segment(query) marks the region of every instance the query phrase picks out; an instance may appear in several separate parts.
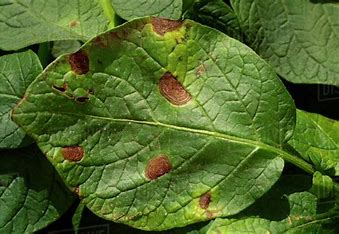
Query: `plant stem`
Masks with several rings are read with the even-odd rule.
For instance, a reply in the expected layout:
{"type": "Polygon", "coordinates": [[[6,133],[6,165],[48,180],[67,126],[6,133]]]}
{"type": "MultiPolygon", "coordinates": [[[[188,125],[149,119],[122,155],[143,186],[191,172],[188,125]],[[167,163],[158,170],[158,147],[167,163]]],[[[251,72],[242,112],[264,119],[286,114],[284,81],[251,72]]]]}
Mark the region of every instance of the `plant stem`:
{"type": "Polygon", "coordinates": [[[100,3],[105,15],[109,21],[109,25],[108,26],[110,30],[116,26],[116,15],[113,9],[111,2],[111,0],[99,0],[100,3]]]}
{"type": "Polygon", "coordinates": [[[282,155],[281,156],[285,161],[289,162],[294,165],[308,173],[312,174],[316,171],[315,170],[312,165],[308,163],[300,158],[296,156],[294,156],[286,152],[282,151],[282,155]]]}

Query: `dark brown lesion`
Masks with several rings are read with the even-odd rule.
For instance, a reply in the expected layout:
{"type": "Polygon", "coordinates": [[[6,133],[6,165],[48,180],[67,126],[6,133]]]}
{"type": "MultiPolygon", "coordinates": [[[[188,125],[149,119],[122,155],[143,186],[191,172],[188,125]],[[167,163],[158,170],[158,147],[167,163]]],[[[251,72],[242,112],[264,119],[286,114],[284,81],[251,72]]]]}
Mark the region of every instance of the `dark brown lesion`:
{"type": "Polygon", "coordinates": [[[167,72],[161,78],[159,82],[159,86],[160,92],[167,100],[173,104],[178,106],[183,105],[189,102],[192,98],[192,97],[189,92],[185,90],[185,89],[182,85],[171,73],[167,72]]]}
{"type": "Polygon", "coordinates": [[[209,192],[207,193],[206,193],[200,197],[199,202],[199,204],[200,208],[205,209],[207,209],[208,208],[211,201],[211,193],[209,192]]]}
{"type": "Polygon", "coordinates": [[[148,163],[146,167],[145,174],[148,179],[152,180],[156,179],[161,176],[171,171],[172,167],[171,163],[166,155],[160,155],[151,159],[148,163]]]}
{"type": "Polygon", "coordinates": [[[155,17],[152,17],[151,22],[154,31],[158,34],[162,36],[167,32],[173,31],[178,29],[182,26],[183,22],[181,21],[172,20],[155,17]]]}
{"type": "Polygon", "coordinates": [[[89,100],[89,97],[85,96],[83,96],[75,98],[75,101],[81,104],[83,104],[89,100]]]}
{"type": "Polygon", "coordinates": [[[79,75],[84,74],[86,74],[89,70],[89,60],[88,56],[85,52],[80,50],[80,51],[74,53],[69,56],[69,63],[71,66],[72,71],[79,75]]]}
{"type": "Polygon", "coordinates": [[[74,162],[79,161],[83,158],[84,155],[84,151],[82,147],[78,146],[70,146],[62,148],[61,152],[64,159],[70,161],[74,162]]]}
{"type": "Polygon", "coordinates": [[[62,86],[53,85],[52,88],[57,91],[63,93],[67,90],[68,86],[65,82],[62,86]]]}

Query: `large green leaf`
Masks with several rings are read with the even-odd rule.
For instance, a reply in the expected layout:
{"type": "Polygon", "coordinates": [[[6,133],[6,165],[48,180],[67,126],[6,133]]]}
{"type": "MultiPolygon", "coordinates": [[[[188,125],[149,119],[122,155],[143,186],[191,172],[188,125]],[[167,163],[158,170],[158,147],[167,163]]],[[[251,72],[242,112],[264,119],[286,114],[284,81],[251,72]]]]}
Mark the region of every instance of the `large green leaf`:
{"type": "Polygon", "coordinates": [[[130,20],[141,17],[148,16],[156,16],[165,18],[178,19],[181,17],[183,3],[182,0],[124,0],[112,0],[113,7],[116,13],[121,17],[126,20],[130,20]]]}
{"type": "MultiPolygon", "coordinates": [[[[327,224],[336,223],[339,218],[339,209],[334,209],[325,213],[317,214],[317,198],[313,195],[307,192],[302,192],[300,193],[296,193],[289,195],[288,199],[290,208],[290,213],[286,218],[280,221],[273,221],[257,217],[248,217],[240,219],[218,219],[214,221],[207,232],[208,234],[215,233],[231,234],[250,233],[256,234],[269,233],[293,233],[297,234],[302,233],[308,234],[309,233],[325,233],[323,232],[327,227],[322,225],[327,224]]],[[[333,232],[325,232],[329,234],[333,232]]]]}
{"type": "Polygon", "coordinates": [[[295,131],[293,136],[289,142],[299,153],[301,157],[315,165],[317,169],[324,172],[332,168],[336,169],[335,170],[334,175],[339,175],[339,122],[325,117],[318,114],[309,113],[299,110],[297,112],[297,122],[295,131]]]}
{"type": "Polygon", "coordinates": [[[234,12],[233,9],[222,0],[199,0],[194,2],[194,3],[189,10],[185,15],[185,18],[189,18],[201,23],[215,28],[225,33],[230,36],[239,40],[244,40],[241,32],[239,23],[237,17],[234,12]]]}
{"type": "Polygon", "coordinates": [[[334,1],[314,0],[282,0],[278,1],[274,0],[232,0],[232,5],[238,17],[242,29],[247,36],[247,39],[252,48],[273,65],[278,73],[284,78],[295,83],[316,83],[329,84],[339,86],[339,68],[338,64],[339,58],[339,5],[334,1]]]}
{"type": "Polygon", "coordinates": [[[14,111],[14,120],[33,136],[43,151],[50,159],[70,188],[76,189],[86,205],[99,216],[146,230],[161,230],[237,213],[247,207],[268,190],[279,177],[283,166],[281,157],[294,159],[281,149],[291,135],[294,128],[295,114],[294,103],[271,67],[245,45],[215,30],[188,20],[182,22],[153,18],[146,18],[133,21],[97,37],[83,46],[81,50],[69,56],[62,56],[49,66],[28,89],[26,98],[14,111]]]}
{"type": "Polygon", "coordinates": [[[0,4],[0,49],[5,50],[15,50],[25,47],[29,45],[48,41],[65,40],[87,40],[96,35],[104,31],[107,27],[109,22],[104,13],[103,9],[98,1],[78,0],[34,0],[2,0],[0,4]]]}
{"type": "Polygon", "coordinates": [[[50,223],[58,219],[70,206],[73,200],[73,197],[64,185],[58,174],[42,153],[35,147],[31,147],[18,150],[7,150],[0,151],[1,164],[0,165],[0,233],[31,233],[45,227],[50,223]]]}
{"type": "Polygon", "coordinates": [[[11,110],[23,97],[26,89],[42,70],[42,68],[38,57],[32,51],[8,55],[0,57],[0,148],[15,148],[32,142],[26,136],[25,132],[15,123],[11,119],[11,110]]]}

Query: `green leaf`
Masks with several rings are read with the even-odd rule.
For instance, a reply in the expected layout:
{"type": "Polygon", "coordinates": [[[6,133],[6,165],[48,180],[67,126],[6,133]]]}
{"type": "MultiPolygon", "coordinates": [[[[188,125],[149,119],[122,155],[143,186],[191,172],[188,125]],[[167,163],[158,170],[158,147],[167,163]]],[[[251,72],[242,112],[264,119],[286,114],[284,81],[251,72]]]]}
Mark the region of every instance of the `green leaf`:
{"type": "Polygon", "coordinates": [[[73,214],[72,221],[73,229],[75,233],[76,234],[79,232],[79,228],[80,228],[81,221],[85,206],[82,202],[80,202],[76,209],[75,213],[73,214]]]}
{"type": "Polygon", "coordinates": [[[339,5],[335,3],[337,1],[286,0],[282,1],[270,0],[232,0],[231,3],[237,15],[242,29],[245,34],[251,47],[274,66],[279,75],[291,82],[298,83],[314,83],[327,84],[339,86],[339,68],[338,64],[339,58],[339,5]]]}
{"type": "Polygon", "coordinates": [[[68,40],[66,41],[56,41],[53,43],[52,54],[55,58],[60,56],[64,54],[67,54],[75,52],[81,47],[81,43],[79,41],[75,40],[68,40]]]}
{"type": "Polygon", "coordinates": [[[319,172],[315,172],[313,175],[313,184],[311,190],[310,188],[310,192],[311,192],[319,198],[322,199],[329,198],[333,197],[334,193],[334,184],[330,176],[323,175],[319,172]]]}
{"type": "Polygon", "coordinates": [[[115,11],[120,17],[126,20],[130,20],[141,17],[148,16],[156,16],[164,18],[177,19],[181,18],[182,8],[182,4],[183,6],[182,0],[154,0],[150,1],[140,0],[128,0],[130,1],[122,0],[112,0],[112,4],[115,11]]]}
{"type": "Polygon", "coordinates": [[[38,143],[43,152],[47,155],[69,186],[77,189],[86,206],[99,216],[146,230],[162,230],[238,213],[264,194],[279,179],[283,166],[283,157],[293,161],[297,158],[288,154],[281,149],[293,133],[295,117],[295,109],[293,101],[271,67],[250,49],[238,41],[231,38],[218,31],[188,20],[182,22],[153,18],[147,18],[133,21],[97,37],[87,43],[75,54],[60,57],[46,69],[28,89],[26,99],[14,111],[14,118],[38,143]]]}
{"type": "Polygon", "coordinates": [[[109,22],[104,13],[99,1],[77,0],[64,0],[60,1],[48,0],[38,0],[34,1],[24,0],[3,0],[0,4],[0,49],[5,50],[16,50],[30,45],[48,41],[65,40],[81,40],[85,41],[106,30],[109,22]],[[10,38],[16,38],[13,40],[10,38]]]}
{"type": "Polygon", "coordinates": [[[11,111],[13,107],[17,105],[24,94],[27,88],[36,77],[41,73],[42,69],[39,58],[31,51],[8,55],[0,57],[0,129],[0,148],[15,148],[32,143],[32,141],[28,138],[23,130],[15,123],[11,119],[11,111]]]}
{"type": "Polygon", "coordinates": [[[297,233],[295,234],[304,233],[306,234],[311,233],[322,233],[326,228],[325,224],[334,224],[339,221],[339,209],[334,209],[325,213],[317,214],[316,210],[317,204],[317,197],[307,192],[302,192],[300,193],[295,193],[288,196],[288,198],[290,209],[290,214],[284,219],[280,221],[273,221],[257,217],[245,217],[241,219],[216,219],[207,232],[207,234],[214,233],[232,234],[243,233],[284,233],[297,233]]]}
{"type": "Polygon", "coordinates": [[[0,205],[1,209],[0,222],[0,233],[32,233],[47,226],[47,225],[56,220],[69,208],[73,200],[73,197],[64,185],[58,174],[53,167],[39,150],[35,147],[24,148],[19,150],[7,150],[0,151],[1,164],[0,165],[0,205]]]}
{"type": "Polygon", "coordinates": [[[185,15],[185,18],[188,18],[217,29],[225,33],[230,36],[239,40],[242,40],[243,38],[238,20],[232,8],[228,5],[222,0],[200,0],[195,2],[193,5],[185,15]]]}
{"type": "Polygon", "coordinates": [[[334,168],[335,172],[331,174],[338,176],[339,174],[339,122],[320,115],[306,112],[299,110],[297,112],[297,122],[294,134],[289,143],[292,146],[298,151],[301,157],[315,165],[316,169],[323,173],[330,172],[330,170],[334,168]]]}

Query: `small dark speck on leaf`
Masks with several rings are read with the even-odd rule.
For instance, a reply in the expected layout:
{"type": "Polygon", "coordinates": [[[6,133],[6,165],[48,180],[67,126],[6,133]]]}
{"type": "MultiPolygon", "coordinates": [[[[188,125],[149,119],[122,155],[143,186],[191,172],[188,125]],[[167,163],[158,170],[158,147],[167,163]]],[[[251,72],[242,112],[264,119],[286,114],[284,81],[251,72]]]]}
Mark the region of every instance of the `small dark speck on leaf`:
{"type": "Polygon", "coordinates": [[[199,205],[202,209],[206,209],[208,208],[211,201],[211,193],[207,192],[209,193],[206,193],[200,197],[199,201],[199,205]]]}
{"type": "Polygon", "coordinates": [[[64,92],[65,92],[67,88],[67,84],[65,84],[62,86],[53,85],[52,88],[58,91],[63,93],[64,92]]]}
{"type": "Polygon", "coordinates": [[[192,97],[191,97],[190,93],[187,92],[181,84],[173,75],[168,72],[161,77],[161,78],[159,82],[159,86],[160,92],[168,101],[175,105],[183,105],[190,101],[192,97]]]}
{"type": "Polygon", "coordinates": [[[83,158],[84,154],[84,150],[79,146],[69,146],[67,147],[63,147],[61,151],[64,158],[65,159],[69,161],[79,161],[83,158]]]}
{"type": "Polygon", "coordinates": [[[94,93],[95,93],[93,89],[89,89],[88,92],[89,94],[94,95],[94,93]]]}
{"type": "Polygon", "coordinates": [[[73,20],[69,22],[69,27],[70,27],[72,28],[77,26],[81,23],[80,22],[76,20],[73,20]]]}
{"type": "Polygon", "coordinates": [[[69,56],[69,63],[71,66],[72,71],[79,75],[84,74],[86,74],[89,70],[89,59],[86,53],[82,51],[79,51],[74,53],[69,56]]]}
{"type": "Polygon", "coordinates": [[[167,156],[163,155],[159,155],[159,156],[153,158],[149,161],[147,166],[146,167],[145,174],[148,179],[152,180],[156,179],[172,170],[172,166],[167,156]]]}
{"type": "Polygon", "coordinates": [[[74,100],[77,102],[81,104],[82,104],[89,100],[89,97],[84,96],[82,97],[78,97],[74,100]]]}
{"type": "Polygon", "coordinates": [[[173,31],[181,27],[182,25],[182,21],[178,21],[153,17],[151,21],[153,28],[154,31],[158,34],[162,36],[167,32],[173,31]]]}

